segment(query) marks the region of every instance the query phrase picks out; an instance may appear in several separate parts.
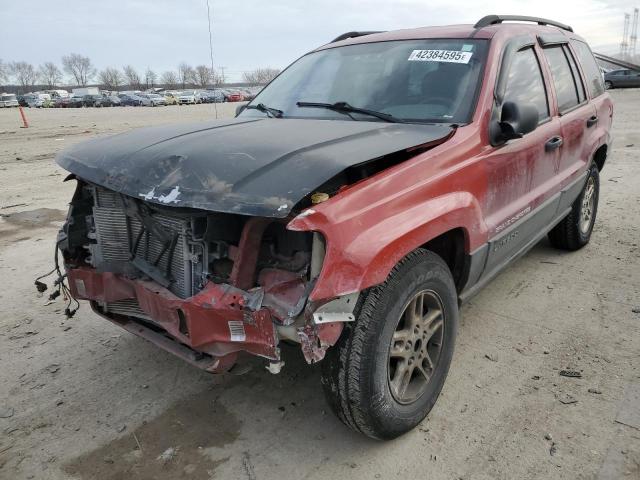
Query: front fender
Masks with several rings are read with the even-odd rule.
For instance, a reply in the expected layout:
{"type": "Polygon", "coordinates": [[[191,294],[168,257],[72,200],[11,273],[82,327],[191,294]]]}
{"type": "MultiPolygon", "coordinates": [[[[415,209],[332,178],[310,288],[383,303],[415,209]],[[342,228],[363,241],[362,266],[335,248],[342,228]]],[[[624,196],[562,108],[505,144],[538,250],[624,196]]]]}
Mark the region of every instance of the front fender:
{"type": "Polygon", "coordinates": [[[310,296],[311,300],[325,299],[360,291],[383,282],[396,264],[407,254],[436,237],[452,229],[463,228],[467,250],[488,232],[477,199],[469,192],[451,192],[409,205],[405,199],[376,206],[352,216],[338,215],[332,217],[332,210],[323,204],[306,211],[290,222],[288,228],[294,230],[318,231],[326,238],[327,247],[322,269],[315,287],[310,296]]]}

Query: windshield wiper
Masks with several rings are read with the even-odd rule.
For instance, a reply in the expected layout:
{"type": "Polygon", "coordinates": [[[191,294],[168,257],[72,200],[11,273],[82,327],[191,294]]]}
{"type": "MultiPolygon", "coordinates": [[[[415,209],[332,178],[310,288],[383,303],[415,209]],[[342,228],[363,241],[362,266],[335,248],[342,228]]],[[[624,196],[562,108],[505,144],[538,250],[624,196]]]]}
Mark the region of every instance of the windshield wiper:
{"type": "Polygon", "coordinates": [[[266,106],[262,103],[259,103],[255,105],[247,105],[245,109],[255,109],[262,112],[266,113],[270,117],[278,118],[282,118],[283,114],[283,111],[278,109],[266,106]]]}
{"type": "Polygon", "coordinates": [[[323,108],[347,114],[352,113],[358,113],[375,117],[388,122],[395,123],[405,123],[403,120],[386,113],[376,111],[362,108],[354,107],[345,102],[326,103],[316,102],[306,102],[301,101],[296,103],[297,107],[308,107],[323,108]]]}

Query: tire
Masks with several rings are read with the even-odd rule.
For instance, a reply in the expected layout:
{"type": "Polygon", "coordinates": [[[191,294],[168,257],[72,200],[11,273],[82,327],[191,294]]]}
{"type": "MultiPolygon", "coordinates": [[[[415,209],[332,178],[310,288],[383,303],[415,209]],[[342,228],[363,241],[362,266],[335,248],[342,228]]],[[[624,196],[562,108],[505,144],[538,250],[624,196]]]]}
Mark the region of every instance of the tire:
{"type": "Polygon", "coordinates": [[[610,81],[604,81],[605,89],[610,90],[608,89],[613,89],[614,87],[613,83],[610,81]]]}
{"type": "Polygon", "coordinates": [[[371,438],[386,440],[397,437],[411,430],[423,420],[435,404],[445,381],[453,355],[458,319],[458,306],[455,285],[448,267],[440,257],[424,249],[418,249],[407,256],[395,266],[384,283],[365,291],[361,294],[355,309],[356,321],[347,323],[337,344],[329,350],[322,364],[322,384],[327,401],[334,412],[345,425],[371,438]],[[439,317],[433,317],[432,323],[425,322],[417,337],[404,332],[416,332],[406,317],[413,299],[421,295],[428,307],[426,311],[422,308],[423,320],[432,316],[440,309],[439,317]],[[411,381],[402,394],[392,386],[397,385],[396,377],[403,378],[400,373],[410,364],[412,356],[420,356],[423,348],[431,354],[434,363],[431,369],[423,367],[429,358],[414,363],[407,378],[411,381]],[[418,363],[423,366],[422,371],[430,370],[430,380],[419,372],[418,363]],[[392,352],[408,355],[400,360],[392,352]],[[440,349],[436,357],[433,353],[434,348],[440,349]]]}
{"type": "Polygon", "coordinates": [[[599,171],[596,165],[592,163],[584,187],[580,194],[573,203],[570,213],[558,224],[549,232],[548,237],[553,247],[570,251],[576,251],[588,244],[592,233],[596,218],[599,196],[599,171]],[[588,213],[588,220],[585,218],[588,213]]]}

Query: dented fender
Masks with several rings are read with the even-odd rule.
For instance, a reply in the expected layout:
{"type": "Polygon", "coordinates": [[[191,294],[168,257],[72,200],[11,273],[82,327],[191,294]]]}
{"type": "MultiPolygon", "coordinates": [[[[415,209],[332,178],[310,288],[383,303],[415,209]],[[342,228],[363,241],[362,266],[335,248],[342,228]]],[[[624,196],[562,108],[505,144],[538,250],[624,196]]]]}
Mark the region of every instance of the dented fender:
{"type": "Polygon", "coordinates": [[[325,237],[327,245],[323,266],[315,287],[310,296],[310,300],[315,300],[340,296],[359,291],[383,282],[391,270],[404,256],[436,237],[454,228],[461,228],[465,234],[465,251],[470,251],[474,237],[486,236],[486,228],[478,200],[470,192],[453,192],[418,202],[408,203],[407,199],[397,197],[382,205],[375,205],[371,208],[353,215],[336,215],[345,208],[336,196],[336,201],[314,206],[311,213],[304,212],[290,222],[288,228],[294,230],[310,230],[319,232],[325,237]]]}

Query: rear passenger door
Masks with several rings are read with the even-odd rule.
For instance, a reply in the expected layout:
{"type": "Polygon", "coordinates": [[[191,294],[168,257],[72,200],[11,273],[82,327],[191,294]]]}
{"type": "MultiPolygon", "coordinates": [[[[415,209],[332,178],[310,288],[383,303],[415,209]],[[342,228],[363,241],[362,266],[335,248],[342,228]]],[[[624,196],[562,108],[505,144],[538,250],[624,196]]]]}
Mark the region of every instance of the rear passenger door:
{"type": "Polygon", "coordinates": [[[590,133],[594,131],[597,123],[597,117],[594,105],[589,104],[584,85],[575,59],[568,45],[568,41],[565,39],[559,43],[547,45],[541,40],[544,55],[554,88],[556,108],[560,121],[562,144],[559,150],[559,163],[557,172],[560,189],[566,189],[573,186],[570,191],[562,196],[559,211],[566,209],[573,201],[582,187],[582,181],[590,159],[592,142],[589,138],[590,133]]]}

